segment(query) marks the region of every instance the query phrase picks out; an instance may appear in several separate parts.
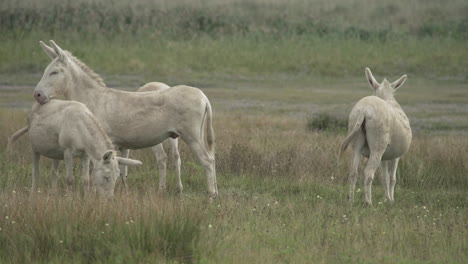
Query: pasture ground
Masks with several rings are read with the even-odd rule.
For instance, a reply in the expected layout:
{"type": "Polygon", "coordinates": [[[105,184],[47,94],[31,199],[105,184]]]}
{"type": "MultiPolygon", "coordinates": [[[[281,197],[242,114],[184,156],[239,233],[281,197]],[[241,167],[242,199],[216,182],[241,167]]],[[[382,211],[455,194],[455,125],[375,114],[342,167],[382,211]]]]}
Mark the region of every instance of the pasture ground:
{"type": "MultiPolygon", "coordinates": [[[[15,86],[3,85],[0,118],[1,149],[0,176],[0,262],[112,262],[116,263],[189,262],[214,263],[334,262],[345,263],[462,263],[467,260],[467,175],[468,141],[466,135],[468,111],[468,98],[465,81],[425,80],[411,77],[396,96],[411,119],[414,130],[414,141],[409,152],[400,163],[396,193],[396,202],[393,206],[384,203],[378,173],[373,188],[374,206],[365,206],[361,177],[354,207],[346,204],[348,156],[337,162],[337,150],[346,133],[343,126],[315,132],[308,124],[324,112],[342,123],[355,101],[371,92],[363,73],[361,78],[310,78],[276,77],[261,79],[197,78],[194,85],[201,87],[213,103],[216,139],[218,183],[220,192],[219,199],[211,203],[207,199],[205,180],[202,169],[193,160],[185,145],[181,143],[184,191],[181,197],[174,192],[175,178],[171,169],[168,176],[169,190],[166,195],[157,194],[158,171],[150,150],[134,151],[130,156],[143,160],[144,166],[131,168],[129,178],[130,194],[124,194],[119,181],[116,188],[116,199],[107,203],[81,197],[79,190],[72,194],[64,192],[65,180],[59,180],[62,191],[59,195],[49,195],[49,161],[42,159],[41,192],[32,200],[29,196],[31,165],[27,136],[19,140],[10,154],[5,149],[7,136],[25,124],[27,110],[32,103],[31,92],[38,75],[29,75],[12,79],[15,86]]],[[[122,83],[121,89],[134,89],[129,84],[134,77],[108,77],[108,83],[122,83]]],[[[393,80],[400,76],[386,76],[393,80]]],[[[380,80],[382,73],[375,72],[380,80]]]]}

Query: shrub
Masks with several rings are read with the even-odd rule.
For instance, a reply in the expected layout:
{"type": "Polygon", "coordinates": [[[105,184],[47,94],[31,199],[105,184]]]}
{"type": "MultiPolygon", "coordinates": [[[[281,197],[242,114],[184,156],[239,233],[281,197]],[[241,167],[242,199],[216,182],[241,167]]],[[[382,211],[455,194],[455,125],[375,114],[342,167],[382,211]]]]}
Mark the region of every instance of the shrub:
{"type": "Polygon", "coordinates": [[[307,130],[312,131],[342,131],[346,130],[347,125],[347,121],[345,118],[339,117],[326,113],[318,113],[313,115],[313,117],[308,119],[307,124],[307,130]]]}

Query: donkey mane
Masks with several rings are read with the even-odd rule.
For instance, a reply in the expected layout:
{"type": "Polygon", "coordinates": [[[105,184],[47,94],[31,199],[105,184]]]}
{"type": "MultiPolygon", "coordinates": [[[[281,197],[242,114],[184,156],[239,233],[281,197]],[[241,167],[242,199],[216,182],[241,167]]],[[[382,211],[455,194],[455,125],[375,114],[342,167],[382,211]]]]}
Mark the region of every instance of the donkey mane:
{"type": "Polygon", "coordinates": [[[100,135],[103,137],[106,144],[106,147],[113,150],[115,148],[109,136],[105,133],[103,128],[100,124],[96,119],[94,116],[90,116],[92,117],[90,118],[95,125],[95,126],[98,130],[100,135]]]}
{"type": "Polygon", "coordinates": [[[103,87],[106,87],[106,83],[105,85],[103,78],[100,75],[95,72],[87,65],[76,57],[70,52],[69,51],[65,51],[68,57],[82,69],[90,78],[94,80],[100,85],[103,87]]]}

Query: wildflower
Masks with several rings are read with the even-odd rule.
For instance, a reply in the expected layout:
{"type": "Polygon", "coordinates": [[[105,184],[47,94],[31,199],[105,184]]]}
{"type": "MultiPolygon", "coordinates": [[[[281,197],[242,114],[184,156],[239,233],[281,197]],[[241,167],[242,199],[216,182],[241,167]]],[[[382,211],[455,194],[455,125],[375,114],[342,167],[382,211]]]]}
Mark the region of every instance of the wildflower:
{"type": "Polygon", "coordinates": [[[357,193],[361,192],[361,189],[359,187],[356,191],[357,193]]]}
{"type": "Polygon", "coordinates": [[[9,216],[5,216],[5,219],[9,219],[9,216]]]}
{"type": "Polygon", "coordinates": [[[16,191],[14,190],[11,192],[14,194],[16,194],[16,191]]]}
{"type": "Polygon", "coordinates": [[[15,224],[16,222],[15,221],[11,221],[11,224],[15,224]]]}
{"type": "Polygon", "coordinates": [[[109,223],[105,223],[105,226],[109,226],[109,223]]]}
{"type": "Polygon", "coordinates": [[[383,203],[380,201],[379,200],[378,205],[381,205],[383,203]]]}
{"type": "Polygon", "coordinates": [[[128,226],[129,222],[127,220],[125,224],[127,224],[128,226]]]}
{"type": "Polygon", "coordinates": [[[334,177],[332,176],[330,177],[333,182],[334,178],[334,177]]]}
{"type": "Polygon", "coordinates": [[[278,201],[275,201],[275,205],[279,204],[278,203],[278,201]]]}
{"type": "Polygon", "coordinates": [[[348,216],[344,215],[343,214],[343,218],[346,218],[348,216]]]}
{"type": "Polygon", "coordinates": [[[63,242],[63,240],[60,240],[59,243],[62,244],[63,242]]]}
{"type": "Polygon", "coordinates": [[[422,206],[423,209],[426,210],[426,206],[422,206]]]}
{"type": "Polygon", "coordinates": [[[210,228],[211,230],[212,226],[211,223],[210,225],[209,223],[208,228],[210,228]]]}

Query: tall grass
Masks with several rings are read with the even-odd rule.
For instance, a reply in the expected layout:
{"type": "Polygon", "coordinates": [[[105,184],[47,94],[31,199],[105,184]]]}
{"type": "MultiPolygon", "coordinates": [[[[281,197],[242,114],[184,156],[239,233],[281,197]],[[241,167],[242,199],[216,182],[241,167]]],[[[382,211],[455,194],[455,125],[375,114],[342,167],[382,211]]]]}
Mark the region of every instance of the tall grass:
{"type": "Polygon", "coordinates": [[[85,263],[122,262],[175,261],[183,263],[190,263],[197,262],[199,255],[197,247],[200,232],[199,223],[202,215],[193,208],[184,208],[176,204],[180,201],[167,201],[163,203],[149,196],[142,198],[137,195],[120,197],[114,201],[106,203],[100,203],[93,199],[86,199],[78,197],[54,197],[47,194],[36,194],[33,200],[19,190],[13,194],[9,193],[3,193],[1,198],[2,204],[0,226],[0,261],[5,262],[26,263],[67,262],[71,263],[76,261],[85,263]]]}
{"type": "Polygon", "coordinates": [[[450,5],[435,1],[381,1],[377,3],[368,0],[342,1],[261,1],[249,1],[229,0],[221,2],[215,1],[145,1],[136,3],[124,1],[13,1],[7,0],[0,3],[0,71],[9,73],[22,72],[39,72],[47,58],[40,51],[38,40],[54,39],[65,48],[75,53],[93,66],[108,74],[134,74],[164,78],[179,75],[191,76],[199,74],[238,75],[249,76],[282,74],[328,76],[358,75],[366,65],[392,73],[406,72],[431,77],[465,77],[467,68],[465,51],[468,19],[464,11],[468,8],[465,1],[452,1],[450,5]]]}
{"type": "Polygon", "coordinates": [[[391,34],[408,33],[420,36],[448,36],[464,38],[467,33],[466,2],[461,0],[453,1],[448,5],[439,1],[425,1],[419,0],[410,2],[399,0],[374,2],[369,0],[309,1],[296,0],[287,2],[276,0],[261,0],[249,1],[241,0],[213,1],[170,1],[166,0],[133,2],[122,0],[114,1],[106,0],[90,1],[86,0],[72,1],[21,1],[5,0],[0,6],[0,26],[7,31],[13,30],[28,31],[40,29],[54,32],[62,30],[82,32],[86,34],[116,34],[126,32],[135,33],[142,32],[156,34],[167,33],[176,38],[185,38],[200,34],[219,35],[265,33],[277,35],[297,35],[312,34],[316,35],[341,34],[357,37],[365,40],[371,38],[385,38],[391,34]]]}

